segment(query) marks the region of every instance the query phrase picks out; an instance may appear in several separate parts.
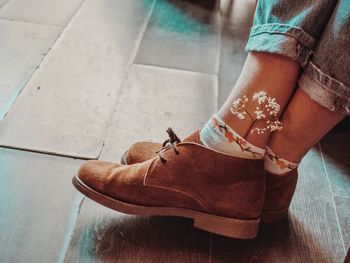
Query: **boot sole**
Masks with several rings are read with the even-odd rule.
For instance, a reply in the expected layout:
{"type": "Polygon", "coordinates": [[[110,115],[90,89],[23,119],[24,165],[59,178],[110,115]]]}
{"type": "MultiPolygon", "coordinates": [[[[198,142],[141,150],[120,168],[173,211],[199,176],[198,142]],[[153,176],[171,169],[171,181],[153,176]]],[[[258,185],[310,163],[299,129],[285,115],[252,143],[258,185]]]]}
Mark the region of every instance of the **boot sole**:
{"type": "Polygon", "coordinates": [[[107,196],[89,187],[76,176],[71,180],[75,188],[89,198],[98,203],[111,209],[128,214],[144,216],[176,216],[194,219],[194,227],[210,232],[228,237],[242,239],[251,239],[256,237],[259,229],[260,219],[245,220],[218,216],[194,210],[170,207],[162,207],[146,206],[129,203],[107,196]]]}
{"type": "MultiPolygon", "coordinates": [[[[287,218],[288,216],[288,207],[286,208],[281,210],[267,211],[263,211],[262,214],[261,221],[264,223],[270,224],[273,223],[277,223],[287,218]]],[[[127,160],[128,151],[127,151],[122,155],[121,160],[121,164],[128,165],[127,160]]]]}

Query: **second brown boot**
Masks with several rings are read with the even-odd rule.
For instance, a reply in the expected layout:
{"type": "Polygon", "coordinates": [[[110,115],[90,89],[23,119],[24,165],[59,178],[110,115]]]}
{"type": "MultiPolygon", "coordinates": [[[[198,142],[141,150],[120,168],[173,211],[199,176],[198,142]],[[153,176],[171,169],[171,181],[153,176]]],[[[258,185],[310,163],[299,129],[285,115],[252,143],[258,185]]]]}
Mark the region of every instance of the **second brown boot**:
{"type": "Polygon", "coordinates": [[[266,187],[265,202],[263,210],[262,220],[266,223],[274,223],[278,222],[287,218],[290,205],[296,188],[298,175],[297,169],[287,172],[287,174],[279,175],[272,174],[268,172],[265,172],[266,187]]]}
{"type": "MultiPolygon", "coordinates": [[[[298,173],[296,169],[284,175],[276,175],[266,172],[265,179],[266,177],[266,187],[265,202],[262,215],[262,221],[266,223],[275,223],[281,221],[287,217],[290,204],[296,188],[298,173]]],[[[132,145],[123,155],[121,161],[124,164],[133,164],[142,162],[153,158],[158,150],[162,148],[162,144],[155,142],[138,142],[132,145]]],[[[168,143],[166,140],[164,144],[168,143]]]]}

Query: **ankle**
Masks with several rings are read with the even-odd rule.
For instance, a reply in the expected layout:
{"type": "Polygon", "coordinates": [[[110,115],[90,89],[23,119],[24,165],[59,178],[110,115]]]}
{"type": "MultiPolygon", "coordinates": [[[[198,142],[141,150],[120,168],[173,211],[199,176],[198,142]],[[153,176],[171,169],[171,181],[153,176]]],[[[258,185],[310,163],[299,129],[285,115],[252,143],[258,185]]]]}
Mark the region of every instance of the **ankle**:
{"type": "Polygon", "coordinates": [[[282,130],[271,137],[267,144],[269,148],[276,152],[281,156],[286,159],[294,163],[300,163],[301,160],[307,152],[309,148],[304,147],[302,138],[304,137],[294,131],[286,124],[282,130]]]}

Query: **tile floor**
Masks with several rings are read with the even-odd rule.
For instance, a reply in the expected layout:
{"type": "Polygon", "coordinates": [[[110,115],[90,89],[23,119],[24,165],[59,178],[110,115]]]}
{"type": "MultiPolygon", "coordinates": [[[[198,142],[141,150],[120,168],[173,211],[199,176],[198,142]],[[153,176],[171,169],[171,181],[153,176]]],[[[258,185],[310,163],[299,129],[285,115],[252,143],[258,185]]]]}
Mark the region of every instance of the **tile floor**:
{"type": "Polygon", "coordinates": [[[248,35],[254,11],[255,0],[188,1],[172,0],[0,0],[0,176],[0,262],[251,262],[342,262],[350,243],[350,136],[348,127],[340,127],[329,134],[305,157],[300,167],[300,178],[288,220],[273,226],[263,225],[257,238],[250,241],[228,239],[195,229],[190,220],[178,218],[140,217],[121,214],[100,206],[79,194],[69,182],[84,158],[118,161],[126,148],[136,140],[163,140],[165,127],[172,126],[182,137],[202,125],[224,100],[238,76],[245,59],[244,45],[248,35]]]}

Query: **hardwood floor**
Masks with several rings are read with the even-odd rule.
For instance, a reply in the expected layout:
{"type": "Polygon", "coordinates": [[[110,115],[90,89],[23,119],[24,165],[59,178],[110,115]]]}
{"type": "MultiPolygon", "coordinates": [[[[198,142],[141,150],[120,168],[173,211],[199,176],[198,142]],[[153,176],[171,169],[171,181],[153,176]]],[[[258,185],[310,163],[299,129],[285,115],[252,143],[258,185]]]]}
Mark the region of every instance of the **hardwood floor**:
{"type": "Polygon", "coordinates": [[[213,245],[213,262],[326,262],[341,262],[344,257],[340,231],[337,223],[331,194],[325,172],[322,167],[322,161],[318,149],[313,149],[304,159],[299,168],[299,177],[297,189],[292,204],[288,220],[274,225],[262,225],[259,235],[255,240],[245,242],[218,237],[214,238],[213,245]]]}
{"type": "Polygon", "coordinates": [[[122,214],[101,206],[78,193],[71,184],[71,179],[84,159],[97,159],[119,162],[121,156],[130,144],[138,140],[161,141],[166,137],[165,129],[170,126],[183,137],[195,129],[200,128],[228,95],[242,68],[246,55],[244,50],[254,12],[255,0],[223,0],[219,1],[177,0],[76,0],[72,1],[48,0],[0,0],[0,37],[4,40],[0,46],[0,172],[0,263],[95,262],[182,262],[239,262],[271,262],[316,263],[343,262],[350,243],[350,134],[348,128],[334,130],[309,152],[300,165],[298,185],[287,220],[274,225],[262,224],[257,239],[245,241],[226,238],[194,228],[192,220],[172,217],[139,217],[122,214]]]}
{"type": "Polygon", "coordinates": [[[79,207],[83,197],[71,187],[71,177],[82,161],[72,159],[8,149],[0,149],[0,227],[0,262],[54,262],[59,257],[65,242],[69,242],[66,238],[70,226],[74,225],[79,207]]]}
{"type": "Polygon", "coordinates": [[[210,240],[210,234],[193,228],[190,220],[178,218],[146,217],[138,217],[121,214],[100,206],[89,200],[85,200],[81,210],[69,248],[66,255],[65,262],[164,262],[209,262],[210,240]]]}

